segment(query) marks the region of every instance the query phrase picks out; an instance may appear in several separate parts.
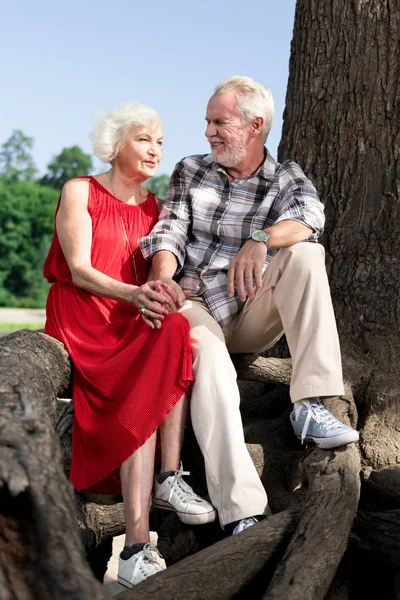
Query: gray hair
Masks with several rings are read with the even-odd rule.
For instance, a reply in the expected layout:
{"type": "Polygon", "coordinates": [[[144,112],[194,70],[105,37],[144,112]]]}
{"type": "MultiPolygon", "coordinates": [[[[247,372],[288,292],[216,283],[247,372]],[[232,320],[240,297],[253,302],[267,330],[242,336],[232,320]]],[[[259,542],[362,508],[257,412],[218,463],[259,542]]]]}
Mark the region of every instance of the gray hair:
{"type": "Polygon", "coordinates": [[[150,124],[161,125],[162,121],[157,112],[151,107],[136,102],[134,103],[124,103],[117,109],[109,113],[99,112],[96,115],[97,125],[92,132],[90,136],[93,143],[93,152],[103,163],[112,163],[117,155],[128,131],[133,127],[145,126],[150,124]]]}
{"type": "Polygon", "coordinates": [[[237,110],[245,122],[249,122],[258,117],[264,118],[264,123],[261,135],[263,142],[266,141],[272,126],[274,115],[274,104],[272,94],[269,88],[255,81],[249,77],[239,76],[231,76],[221,81],[217,86],[214,93],[216,95],[226,92],[233,91],[237,91],[237,110]]]}

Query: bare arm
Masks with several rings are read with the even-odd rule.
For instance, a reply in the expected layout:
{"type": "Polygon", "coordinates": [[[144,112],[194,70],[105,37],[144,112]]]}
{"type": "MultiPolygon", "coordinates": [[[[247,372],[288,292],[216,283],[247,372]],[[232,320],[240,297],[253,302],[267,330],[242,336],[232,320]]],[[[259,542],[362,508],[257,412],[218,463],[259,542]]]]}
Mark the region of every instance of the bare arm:
{"type": "Polygon", "coordinates": [[[118,281],[92,267],[91,262],[92,228],[92,222],[88,209],[88,199],[89,183],[84,180],[70,180],[64,187],[59,208],[56,219],[56,227],[61,246],[71,272],[72,280],[75,285],[97,295],[133,304],[138,307],[145,306],[153,315],[155,319],[167,313],[162,304],[165,302],[163,295],[157,292],[156,288],[162,282],[151,282],[139,287],[118,281]]]}
{"type": "MultiPolygon", "coordinates": [[[[266,255],[266,247],[264,243],[248,240],[242,247],[235,258],[231,261],[227,276],[227,287],[228,295],[232,297],[236,288],[240,299],[246,301],[246,288],[249,298],[254,298],[254,294],[262,290],[262,267],[264,263],[266,255]],[[253,284],[254,279],[256,284],[254,291],[253,284]]],[[[297,221],[291,220],[286,220],[278,223],[264,230],[271,235],[267,246],[271,249],[276,249],[293,245],[304,240],[311,235],[312,229],[297,221]]]]}
{"type": "Polygon", "coordinates": [[[304,240],[310,236],[313,230],[309,227],[300,222],[293,220],[284,220],[264,230],[271,235],[267,246],[271,249],[276,249],[293,245],[304,240]]]}

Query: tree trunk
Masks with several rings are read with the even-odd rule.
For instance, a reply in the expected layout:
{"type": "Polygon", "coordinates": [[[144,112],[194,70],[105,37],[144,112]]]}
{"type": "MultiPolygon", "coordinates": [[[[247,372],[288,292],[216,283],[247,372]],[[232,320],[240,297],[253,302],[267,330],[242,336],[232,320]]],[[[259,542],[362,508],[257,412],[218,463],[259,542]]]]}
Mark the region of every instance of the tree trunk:
{"type": "Polygon", "coordinates": [[[94,578],[85,560],[78,532],[73,492],[62,471],[60,450],[54,431],[55,410],[57,393],[67,385],[69,377],[69,358],[62,344],[41,334],[23,331],[1,339],[0,345],[0,597],[6,600],[30,600],[34,598],[43,600],[105,598],[102,588],[94,578]]]}
{"type": "MultiPolygon", "coordinates": [[[[297,0],[282,140],[279,149],[279,160],[295,159],[315,184],[326,209],[327,222],[323,242],[326,249],[327,266],[345,363],[350,361],[362,384],[355,389],[361,433],[361,450],[367,478],[384,467],[392,467],[390,477],[380,481],[389,485],[391,501],[399,496],[400,485],[398,473],[400,458],[400,349],[398,297],[400,290],[400,161],[400,5],[399,0],[339,0],[331,1],[297,0]]],[[[355,534],[364,535],[377,517],[381,528],[364,548],[378,550],[380,543],[389,543],[390,530],[397,531],[399,520],[394,510],[385,520],[383,513],[361,512],[355,524],[355,534]]],[[[400,537],[393,535],[393,548],[389,553],[397,565],[400,537]]],[[[362,489],[371,494],[371,487],[367,485],[362,489]]]]}

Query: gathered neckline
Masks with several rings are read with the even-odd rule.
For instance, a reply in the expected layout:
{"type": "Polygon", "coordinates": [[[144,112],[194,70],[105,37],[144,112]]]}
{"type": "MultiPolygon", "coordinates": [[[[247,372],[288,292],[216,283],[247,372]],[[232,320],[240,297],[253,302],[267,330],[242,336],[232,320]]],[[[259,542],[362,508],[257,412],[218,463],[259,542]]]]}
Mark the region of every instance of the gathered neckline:
{"type": "Polygon", "coordinates": [[[126,206],[134,208],[139,208],[143,206],[150,198],[153,192],[149,191],[147,197],[144,201],[139,204],[129,204],[120,200],[115,196],[103,185],[94,177],[96,176],[89,175],[90,179],[100,186],[103,190],[107,192],[107,194],[113,198],[119,203],[124,206],[126,206]]]}

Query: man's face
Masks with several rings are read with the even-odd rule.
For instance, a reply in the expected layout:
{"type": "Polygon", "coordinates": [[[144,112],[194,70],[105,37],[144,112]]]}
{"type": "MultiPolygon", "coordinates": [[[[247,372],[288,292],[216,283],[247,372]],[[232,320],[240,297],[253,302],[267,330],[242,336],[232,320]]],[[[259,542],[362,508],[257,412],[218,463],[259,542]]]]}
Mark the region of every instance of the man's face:
{"type": "Polygon", "coordinates": [[[214,161],[226,167],[237,167],[246,156],[247,147],[250,139],[250,123],[244,124],[242,118],[238,113],[236,106],[237,104],[235,92],[225,92],[211,97],[207,107],[206,118],[207,126],[205,134],[210,144],[214,161]]]}

